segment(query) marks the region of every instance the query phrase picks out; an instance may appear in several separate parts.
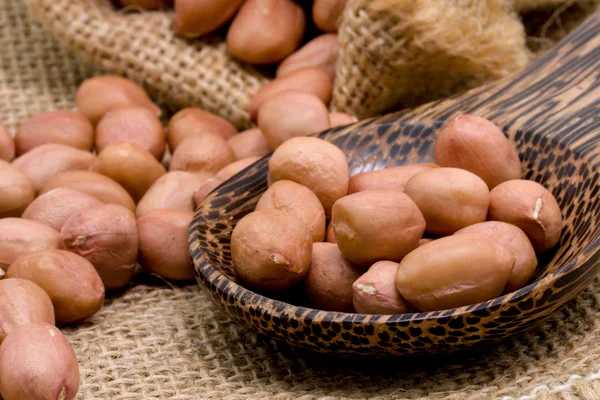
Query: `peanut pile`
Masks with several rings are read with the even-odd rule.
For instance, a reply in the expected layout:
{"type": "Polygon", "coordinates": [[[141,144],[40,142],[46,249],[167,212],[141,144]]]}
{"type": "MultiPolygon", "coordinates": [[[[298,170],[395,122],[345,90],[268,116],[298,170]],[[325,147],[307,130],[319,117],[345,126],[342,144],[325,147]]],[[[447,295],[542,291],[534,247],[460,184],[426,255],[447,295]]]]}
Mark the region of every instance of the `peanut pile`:
{"type": "MultiPolygon", "coordinates": [[[[329,114],[319,97],[301,91],[276,93],[268,87],[256,95],[265,103],[258,109],[288,123],[268,137],[260,127],[240,132],[226,120],[196,108],[184,108],[174,115],[165,128],[160,119],[162,111],[138,84],[117,76],[97,76],[83,82],[76,93],[77,111],[61,110],[47,111],[31,116],[12,135],[0,124],[0,279],[0,342],[0,395],[6,400],[20,399],[75,398],[79,384],[79,371],[75,354],[66,339],[54,325],[71,324],[90,317],[103,307],[105,291],[121,289],[131,281],[138,265],[166,280],[187,282],[195,279],[188,248],[187,231],[197,205],[217,186],[275,148],[284,138],[313,133],[331,127],[337,115],[329,114]],[[310,114],[310,109],[296,104],[308,101],[317,111],[322,124],[313,126],[302,116],[310,114]],[[270,110],[270,99],[282,95],[295,107],[270,110]],[[34,380],[40,385],[27,385],[34,380]]],[[[343,114],[344,123],[354,119],[343,114]]],[[[263,128],[278,121],[269,120],[263,128]]]]}
{"type": "Polygon", "coordinates": [[[324,310],[373,314],[394,314],[421,311],[445,310],[486,301],[522,288],[533,278],[538,263],[536,253],[550,250],[559,242],[562,226],[561,210],[554,196],[539,183],[521,179],[521,165],[517,151],[501,130],[489,121],[476,116],[462,115],[449,122],[440,132],[435,147],[435,164],[414,164],[361,173],[350,177],[345,154],[332,143],[313,137],[295,137],[280,145],[269,160],[269,187],[259,200],[255,210],[241,219],[235,227],[231,239],[232,258],[237,276],[248,286],[263,291],[281,291],[298,284],[303,285],[306,296],[313,307],[324,310]]]}

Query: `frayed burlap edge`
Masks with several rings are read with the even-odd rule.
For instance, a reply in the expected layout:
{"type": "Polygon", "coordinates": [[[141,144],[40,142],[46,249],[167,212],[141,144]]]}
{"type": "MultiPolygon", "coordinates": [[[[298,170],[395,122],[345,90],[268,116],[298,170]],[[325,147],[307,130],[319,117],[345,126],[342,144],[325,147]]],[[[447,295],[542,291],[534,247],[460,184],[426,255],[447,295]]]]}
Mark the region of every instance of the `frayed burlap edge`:
{"type": "Polygon", "coordinates": [[[348,112],[362,118],[402,108],[414,106],[451,95],[502,77],[519,70],[533,58],[526,45],[524,28],[510,4],[504,0],[461,0],[449,2],[440,2],[436,0],[349,0],[340,29],[339,38],[341,50],[337,66],[337,78],[334,87],[334,108],[340,111],[348,112]]]}
{"type": "Polygon", "coordinates": [[[222,37],[212,37],[190,41],[176,37],[170,27],[172,15],[166,12],[128,12],[115,10],[107,0],[26,0],[27,3],[52,34],[64,41],[84,60],[98,65],[106,72],[125,76],[143,85],[152,96],[175,108],[196,106],[226,118],[241,130],[252,125],[249,119],[248,108],[250,98],[269,80],[255,69],[230,57],[222,37]]]}

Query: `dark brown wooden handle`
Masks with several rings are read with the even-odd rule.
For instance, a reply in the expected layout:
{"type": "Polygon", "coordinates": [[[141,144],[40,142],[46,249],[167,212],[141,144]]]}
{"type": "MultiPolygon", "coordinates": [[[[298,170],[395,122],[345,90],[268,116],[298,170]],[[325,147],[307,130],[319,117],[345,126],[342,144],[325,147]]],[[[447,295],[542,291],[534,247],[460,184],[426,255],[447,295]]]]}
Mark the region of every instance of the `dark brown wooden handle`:
{"type": "Polygon", "coordinates": [[[575,150],[586,152],[600,149],[600,11],[597,11],[579,27],[547,53],[523,71],[517,74],[451,98],[427,104],[412,110],[392,114],[372,120],[375,125],[400,123],[404,120],[445,121],[459,114],[467,113],[481,116],[490,119],[503,128],[510,134],[533,132],[547,136],[561,136],[561,143],[575,150]]]}

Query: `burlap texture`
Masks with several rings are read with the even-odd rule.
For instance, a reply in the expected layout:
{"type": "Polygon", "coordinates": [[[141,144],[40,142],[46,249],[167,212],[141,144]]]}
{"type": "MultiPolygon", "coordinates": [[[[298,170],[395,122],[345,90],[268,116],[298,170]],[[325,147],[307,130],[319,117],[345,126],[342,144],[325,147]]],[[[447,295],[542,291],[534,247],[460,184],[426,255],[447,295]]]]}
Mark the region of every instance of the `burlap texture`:
{"type": "Polygon", "coordinates": [[[519,71],[534,59],[536,55],[546,50],[576,27],[600,2],[596,0],[454,0],[450,1],[428,0],[349,0],[339,31],[340,52],[333,96],[333,108],[363,118],[418,105],[462,92],[519,71]]]}
{"type": "Polygon", "coordinates": [[[338,37],[341,50],[337,67],[337,79],[334,88],[334,106],[337,110],[352,113],[361,119],[396,109],[411,107],[475,87],[521,69],[533,58],[526,45],[525,30],[511,4],[505,0],[459,0],[453,1],[423,0],[349,0],[338,37]]]}
{"type": "Polygon", "coordinates": [[[134,12],[123,10],[116,11],[109,0],[26,0],[51,32],[70,46],[85,60],[100,66],[107,72],[126,76],[144,86],[154,98],[158,97],[166,104],[175,108],[194,105],[225,118],[241,129],[250,127],[248,108],[250,99],[267,81],[264,75],[248,65],[238,62],[229,56],[224,41],[218,36],[191,41],[175,37],[170,27],[172,12],[134,12]]]}
{"type": "MultiPolygon", "coordinates": [[[[600,348],[597,344],[600,333],[600,279],[592,285],[567,307],[533,333],[516,339],[483,353],[421,359],[398,359],[383,361],[343,360],[298,352],[258,336],[221,314],[209,300],[207,294],[197,286],[173,287],[157,279],[142,275],[123,292],[110,296],[102,310],[87,322],[63,329],[76,351],[80,361],[82,382],[79,399],[153,400],[244,399],[423,399],[446,400],[496,399],[595,400],[600,399],[600,348]]],[[[86,77],[99,71],[81,64],[37,24],[30,20],[21,1],[0,0],[0,120],[12,130],[30,114],[46,109],[71,108],[78,83],[86,77]]]]}

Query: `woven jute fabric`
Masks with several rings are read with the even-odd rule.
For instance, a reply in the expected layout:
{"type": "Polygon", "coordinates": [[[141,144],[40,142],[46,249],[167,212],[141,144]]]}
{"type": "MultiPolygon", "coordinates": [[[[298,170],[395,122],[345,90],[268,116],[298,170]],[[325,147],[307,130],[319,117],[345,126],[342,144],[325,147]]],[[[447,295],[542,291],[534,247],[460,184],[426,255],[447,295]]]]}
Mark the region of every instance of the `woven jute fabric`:
{"type": "Polygon", "coordinates": [[[228,55],[225,41],[217,35],[202,39],[190,41],[176,37],[171,30],[172,12],[140,12],[133,10],[115,9],[109,0],[26,0],[32,9],[54,35],[64,41],[85,60],[100,66],[107,72],[125,76],[143,85],[153,97],[159,97],[166,104],[176,108],[193,105],[222,116],[241,129],[250,127],[248,108],[250,98],[268,81],[265,76],[248,65],[238,62],[228,55]]]}
{"type": "Polygon", "coordinates": [[[440,2],[436,0],[349,0],[338,36],[341,50],[337,68],[338,79],[334,88],[334,105],[337,110],[348,112],[362,118],[401,108],[410,107],[454,94],[504,76],[521,69],[528,64],[532,56],[526,45],[526,34],[523,26],[511,3],[505,0],[460,0],[440,2]]]}
{"type": "MultiPolygon", "coordinates": [[[[335,357],[307,354],[257,335],[222,314],[210,301],[205,291],[195,285],[172,286],[156,278],[142,274],[124,291],[109,295],[103,309],[91,319],[75,326],[61,327],[74,347],[80,361],[81,377],[80,399],[152,400],[157,399],[193,400],[202,399],[423,399],[446,400],[497,399],[600,400],[600,280],[596,281],[567,306],[530,334],[509,340],[495,348],[475,354],[461,354],[450,357],[402,358],[387,360],[340,360],[335,357]]],[[[55,42],[43,28],[31,20],[22,2],[1,0],[0,9],[0,120],[12,130],[32,113],[47,109],[72,108],[76,87],[85,77],[101,72],[78,61],[70,51],[55,42]]]]}
{"type": "Polygon", "coordinates": [[[580,23],[600,2],[596,0],[453,0],[449,1],[427,0],[349,0],[339,31],[340,52],[333,98],[333,108],[364,118],[391,111],[414,106],[453,95],[520,71],[540,53],[547,50],[580,23]]]}

